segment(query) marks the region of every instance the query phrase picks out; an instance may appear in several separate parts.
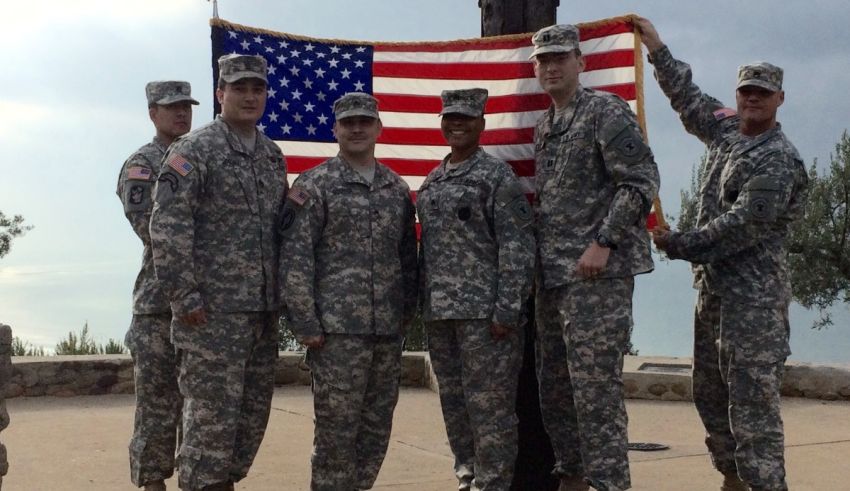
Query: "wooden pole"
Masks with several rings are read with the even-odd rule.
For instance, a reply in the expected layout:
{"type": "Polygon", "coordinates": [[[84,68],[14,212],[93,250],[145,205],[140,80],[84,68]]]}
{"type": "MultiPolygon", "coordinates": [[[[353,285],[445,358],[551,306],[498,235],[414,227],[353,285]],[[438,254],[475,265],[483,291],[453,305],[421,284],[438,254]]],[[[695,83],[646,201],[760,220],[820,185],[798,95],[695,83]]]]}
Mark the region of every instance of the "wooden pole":
{"type": "MultiPolygon", "coordinates": [[[[553,451],[548,437],[544,429],[540,412],[538,385],[535,368],[535,349],[534,300],[532,297],[527,304],[528,321],[524,327],[525,333],[525,345],[523,365],[519,380],[517,398],[517,414],[519,421],[519,449],[511,491],[553,491],[558,488],[559,481],[551,475],[554,463],[553,451]]],[[[542,28],[556,23],[556,11],[560,0],[479,0],[478,4],[481,10],[481,37],[534,32],[542,28]]]]}

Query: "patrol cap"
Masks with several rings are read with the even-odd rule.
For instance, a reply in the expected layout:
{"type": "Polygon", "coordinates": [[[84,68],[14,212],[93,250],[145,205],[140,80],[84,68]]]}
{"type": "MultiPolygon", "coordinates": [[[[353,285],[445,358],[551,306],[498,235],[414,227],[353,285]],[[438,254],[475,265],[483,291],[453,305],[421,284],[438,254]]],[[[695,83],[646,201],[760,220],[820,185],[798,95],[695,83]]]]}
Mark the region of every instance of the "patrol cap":
{"type": "Polygon", "coordinates": [[[346,118],[356,116],[365,116],[377,119],[379,118],[377,106],[378,102],[374,97],[369,94],[361,92],[351,92],[345,94],[334,102],[333,109],[336,121],[346,118]]]}
{"type": "Polygon", "coordinates": [[[198,101],[191,97],[191,87],[189,83],[184,81],[153,81],[146,84],[145,91],[148,105],[166,105],[184,101],[188,101],[194,105],[199,105],[198,101]]]}
{"type": "Polygon", "coordinates": [[[240,80],[248,78],[256,78],[268,83],[267,76],[268,68],[266,59],[258,55],[229,54],[221,56],[218,60],[219,70],[219,78],[226,83],[233,83],[240,80]]]}
{"type": "Polygon", "coordinates": [[[568,53],[579,48],[579,31],[576,26],[567,24],[558,24],[539,29],[532,37],[532,42],[535,48],[529,58],[533,59],[535,56],[546,53],[568,53]]]}
{"type": "Polygon", "coordinates": [[[471,88],[473,89],[445,90],[441,92],[442,106],[442,110],[439,115],[452,114],[460,114],[473,117],[479,117],[483,116],[488,95],[488,90],[481,88],[471,88]]]}
{"type": "Polygon", "coordinates": [[[745,86],[757,86],[768,90],[774,92],[781,90],[783,77],[783,69],[779,67],[766,62],[754,62],[756,63],[747,64],[740,66],[738,70],[738,81],[736,89],[745,86]]]}

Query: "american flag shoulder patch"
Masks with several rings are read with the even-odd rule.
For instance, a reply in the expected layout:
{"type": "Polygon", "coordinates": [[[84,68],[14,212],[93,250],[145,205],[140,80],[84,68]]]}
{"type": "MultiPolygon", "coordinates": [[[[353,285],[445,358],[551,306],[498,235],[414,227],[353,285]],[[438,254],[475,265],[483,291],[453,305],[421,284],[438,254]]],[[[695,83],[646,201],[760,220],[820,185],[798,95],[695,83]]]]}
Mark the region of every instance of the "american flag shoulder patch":
{"type": "Polygon", "coordinates": [[[195,167],[187,161],[184,157],[179,154],[174,154],[169,157],[166,163],[179,174],[184,177],[190,173],[195,167]]]}
{"type": "Polygon", "coordinates": [[[131,166],[128,170],[127,179],[132,180],[148,180],[152,177],[152,173],[151,169],[145,167],[139,166],[131,166]]]}
{"type": "Polygon", "coordinates": [[[736,111],[731,108],[725,107],[714,111],[713,114],[716,120],[720,120],[728,118],[737,115],[736,111]]]}
{"type": "Polygon", "coordinates": [[[297,187],[292,187],[288,193],[287,197],[294,202],[300,206],[303,206],[310,198],[310,194],[306,192],[303,188],[297,187]]]}

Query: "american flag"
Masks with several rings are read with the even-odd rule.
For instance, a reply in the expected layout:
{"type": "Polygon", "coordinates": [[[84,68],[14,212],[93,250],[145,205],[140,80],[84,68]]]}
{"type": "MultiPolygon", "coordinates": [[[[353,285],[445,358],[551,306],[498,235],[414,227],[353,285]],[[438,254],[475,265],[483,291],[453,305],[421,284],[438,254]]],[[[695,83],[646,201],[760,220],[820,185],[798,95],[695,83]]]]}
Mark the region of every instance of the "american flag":
{"type": "MultiPolygon", "coordinates": [[[[347,92],[362,91],[378,98],[383,130],[376,147],[376,158],[403,176],[414,193],[427,175],[449,152],[439,128],[440,94],[442,90],[478,87],[489,89],[489,98],[486,108],[486,128],[480,140],[485,150],[511,164],[529,192],[533,191],[534,158],[533,133],[536,121],[549,106],[550,100],[537,83],[529,57],[532,50],[530,34],[439,42],[393,43],[318,39],[248,27],[212,18],[213,80],[218,78],[217,57],[230,53],[263,55],[269,63],[269,82],[266,110],[257,127],[280,145],[287,159],[291,180],[298,174],[337,154],[338,148],[331,131],[334,121],[332,107],[334,101],[347,92]]],[[[643,126],[641,46],[629,16],[578,25],[586,67],[580,78],[582,85],[616,93],[628,102],[643,126]]]]}

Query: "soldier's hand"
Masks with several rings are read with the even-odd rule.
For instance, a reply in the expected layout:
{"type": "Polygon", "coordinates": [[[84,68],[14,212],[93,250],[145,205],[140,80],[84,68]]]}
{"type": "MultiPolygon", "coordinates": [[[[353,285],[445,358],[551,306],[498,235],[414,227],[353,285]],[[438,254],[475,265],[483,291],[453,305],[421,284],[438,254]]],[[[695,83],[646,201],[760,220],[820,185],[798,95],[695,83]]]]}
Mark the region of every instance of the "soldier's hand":
{"type": "Polygon", "coordinates": [[[637,27],[641,34],[641,40],[650,53],[664,46],[657,31],[651,22],[647,19],[642,17],[636,16],[633,21],[635,26],[637,27]]]}
{"type": "Polygon", "coordinates": [[[303,345],[309,348],[316,349],[320,349],[323,347],[325,340],[324,335],[320,335],[316,336],[297,336],[297,341],[303,345]]]}
{"type": "Polygon", "coordinates": [[[671,232],[667,229],[663,228],[655,228],[650,231],[652,236],[652,239],[657,249],[664,251],[667,247],[669,240],[671,232]]]}
{"type": "Polygon", "coordinates": [[[178,317],[178,320],[182,323],[189,326],[200,326],[206,324],[207,322],[205,311],[202,307],[201,309],[194,310],[184,315],[178,317]]]}
{"type": "Polygon", "coordinates": [[[608,259],[610,255],[610,249],[599,245],[595,240],[590,245],[584,252],[580,258],[577,265],[577,271],[580,276],[584,278],[593,278],[600,274],[607,264],[608,259]]]}
{"type": "Polygon", "coordinates": [[[512,328],[509,326],[495,322],[492,322],[490,326],[490,332],[492,339],[498,341],[504,339],[510,333],[512,328]]]}

